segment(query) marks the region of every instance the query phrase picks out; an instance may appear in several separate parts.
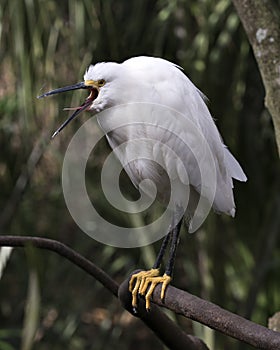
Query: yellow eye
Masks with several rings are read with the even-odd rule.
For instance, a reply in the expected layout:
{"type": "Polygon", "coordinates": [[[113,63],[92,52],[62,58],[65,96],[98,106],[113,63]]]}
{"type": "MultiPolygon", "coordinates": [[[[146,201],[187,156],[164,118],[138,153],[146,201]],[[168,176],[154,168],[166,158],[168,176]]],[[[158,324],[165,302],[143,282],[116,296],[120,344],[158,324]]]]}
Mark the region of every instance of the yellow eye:
{"type": "Polygon", "coordinates": [[[98,86],[100,87],[104,86],[106,82],[105,81],[104,79],[100,79],[99,81],[98,79],[98,86]]]}

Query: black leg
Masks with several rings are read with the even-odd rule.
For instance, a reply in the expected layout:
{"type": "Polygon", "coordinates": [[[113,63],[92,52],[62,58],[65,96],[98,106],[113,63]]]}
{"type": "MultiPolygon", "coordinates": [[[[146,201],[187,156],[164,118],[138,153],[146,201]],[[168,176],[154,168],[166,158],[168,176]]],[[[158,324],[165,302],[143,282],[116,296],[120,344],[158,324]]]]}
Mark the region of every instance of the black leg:
{"type": "Polygon", "coordinates": [[[182,221],[184,219],[180,219],[180,220],[173,229],[172,231],[173,231],[171,243],[170,250],[169,258],[167,263],[166,268],[165,274],[172,277],[174,265],[176,254],[176,252],[179,241],[180,227],[181,229],[182,221]]]}
{"type": "Polygon", "coordinates": [[[164,239],[155,263],[152,269],[148,271],[141,271],[132,275],[129,284],[129,289],[132,294],[132,306],[136,311],[138,294],[145,295],[146,305],[146,309],[149,311],[152,294],[157,284],[162,283],[161,294],[161,299],[164,299],[166,289],[172,278],[172,276],[177,247],[179,240],[179,235],[182,222],[182,216],[180,220],[175,227],[171,229],[164,239]],[[166,267],[165,275],[161,276],[159,274],[159,269],[162,260],[165,253],[170,240],[171,240],[169,258],[166,267]]]}
{"type": "Polygon", "coordinates": [[[161,263],[162,260],[167,247],[170,240],[172,234],[172,230],[168,232],[168,233],[165,237],[162,244],[159,252],[157,256],[156,260],[154,264],[153,269],[158,269],[160,267],[161,263]]]}

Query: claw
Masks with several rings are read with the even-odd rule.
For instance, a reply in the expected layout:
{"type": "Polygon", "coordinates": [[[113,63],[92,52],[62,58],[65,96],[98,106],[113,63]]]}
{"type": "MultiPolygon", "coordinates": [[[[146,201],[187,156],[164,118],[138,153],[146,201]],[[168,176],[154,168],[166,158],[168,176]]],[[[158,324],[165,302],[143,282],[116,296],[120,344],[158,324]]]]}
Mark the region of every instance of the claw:
{"type": "Polygon", "coordinates": [[[167,287],[170,283],[172,278],[170,278],[172,277],[166,274],[164,274],[162,278],[163,279],[162,283],[161,294],[161,300],[163,300],[165,295],[165,292],[167,287]]]}
{"type": "Polygon", "coordinates": [[[163,276],[159,276],[159,269],[152,269],[148,271],[142,271],[133,275],[132,276],[129,283],[129,290],[132,294],[132,304],[133,308],[137,308],[137,294],[145,295],[146,305],[146,309],[149,310],[150,308],[150,301],[154,290],[158,283],[162,283],[161,295],[161,299],[163,299],[165,294],[166,289],[168,285],[171,281],[171,277],[165,273],[163,276]]]}
{"type": "Polygon", "coordinates": [[[137,300],[138,292],[139,294],[141,289],[142,291],[142,286],[145,281],[146,278],[154,276],[154,277],[159,275],[159,270],[157,269],[152,269],[148,271],[141,271],[137,273],[132,275],[130,280],[129,283],[129,290],[132,294],[132,306],[133,308],[137,308],[137,300]],[[135,282],[135,286],[134,284],[135,282]]]}

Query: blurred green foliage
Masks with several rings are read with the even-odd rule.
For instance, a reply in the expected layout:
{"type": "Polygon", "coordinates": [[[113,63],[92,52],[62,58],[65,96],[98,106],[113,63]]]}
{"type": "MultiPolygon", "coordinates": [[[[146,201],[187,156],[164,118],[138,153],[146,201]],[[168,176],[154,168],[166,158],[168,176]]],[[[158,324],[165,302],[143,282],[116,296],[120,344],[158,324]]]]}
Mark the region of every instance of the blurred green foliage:
{"type": "MultiPolygon", "coordinates": [[[[72,123],[61,135],[51,142],[50,135],[65,117],[62,107],[79,104],[82,95],[78,92],[38,101],[35,96],[46,90],[80,81],[87,66],[98,61],[121,61],[132,56],[144,54],[163,57],[179,64],[193,81],[210,99],[209,106],[226,143],[240,161],[250,180],[245,184],[236,184],[237,215],[235,219],[211,214],[202,228],[194,235],[182,235],[176,266],[174,285],[208,299],[230,310],[265,325],[269,316],[280,309],[279,250],[280,212],[280,172],[271,120],[263,105],[264,91],[260,76],[248,42],[230,0],[144,0],[66,1],[44,0],[2,0],[0,10],[0,71],[1,75],[0,96],[0,177],[1,195],[0,234],[32,235],[55,238],[71,246],[93,261],[118,281],[122,281],[130,271],[140,267],[150,267],[159,245],[127,250],[104,246],[88,237],[75,225],[64,203],[60,180],[63,156],[71,136],[87,115],[72,123]]],[[[159,340],[137,320],[121,309],[117,301],[94,280],[68,262],[50,252],[16,249],[12,254],[0,283],[0,350],[31,349],[32,337],[35,349],[131,349],[164,349],[159,340]]],[[[182,327],[204,339],[212,349],[249,349],[249,347],[182,318],[171,315],[182,327]]],[[[89,181],[94,187],[108,148],[104,141],[89,165],[89,181]]]]}

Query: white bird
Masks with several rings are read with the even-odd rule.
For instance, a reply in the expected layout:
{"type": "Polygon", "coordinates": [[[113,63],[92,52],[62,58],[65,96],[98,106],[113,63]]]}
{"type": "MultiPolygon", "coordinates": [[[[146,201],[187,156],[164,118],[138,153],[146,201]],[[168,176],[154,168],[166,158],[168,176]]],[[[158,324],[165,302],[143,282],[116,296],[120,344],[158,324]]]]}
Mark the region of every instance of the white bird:
{"type": "Polygon", "coordinates": [[[77,84],[53,90],[43,94],[39,98],[75,89],[88,89],[90,94],[85,101],[60,127],[53,135],[55,136],[73,119],[85,109],[96,114],[100,127],[105,131],[108,142],[123,165],[133,184],[138,188],[143,179],[150,179],[156,184],[158,197],[161,201],[166,202],[170,194],[168,190],[168,175],[172,174],[172,179],[177,179],[187,190],[176,193],[174,204],[179,212],[165,238],[155,263],[152,269],[132,275],[129,288],[132,293],[132,306],[137,307],[137,294],[146,295],[146,308],[150,309],[150,301],[154,288],[158,283],[162,283],[161,298],[164,298],[165,290],[171,279],[183,214],[187,215],[190,223],[193,217],[200,198],[208,200],[216,212],[225,213],[234,217],[235,213],[235,206],[233,192],[233,178],[240,181],[247,181],[246,176],[238,162],[224,144],[216,126],[206,105],[204,96],[187,77],[178,66],[166,60],[159,58],[141,56],[128,59],[122,63],[106,62],[98,63],[89,67],[84,76],[84,81],[77,84]],[[141,113],[129,116],[125,114],[129,126],[117,128],[107,133],[117,123],[113,120],[114,114],[109,112],[110,117],[106,119],[99,118],[98,113],[108,108],[126,104],[129,103],[146,103],[155,106],[165,106],[169,113],[174,110],[173,116],[167,120],[161,116],[157,107],[150,110],[152,115],[144,116],[154,122],[148,128],[141,118],[141,113]],[[129,147],[124,151],[115,149],[124,142],[135,140],[137,146],[138,138],[155,139],[157,143],[149,143],[144,147],[133,147],[128,151],[129,147]],[[160,276],[159,269],[169,241],[171,241],[169,257],[164,275],[160,276]],[[211,161],[215,168],[215,184],[212,177],[202,179],[200,171],[210,171],[211,161]],[[179,156],[181,163],[163,148],[164,143],[169,145],[179,156]],[[162,172],[162,167],[149,160],[155,157],[162,160],[167,173],[162,172]],[[127,158],[130,151],[139,159],[127,164],[127,158]],[[182,201],[189,195],[187,206],[183,206],[182,201]],[[187,180],[183,177],[182,164],[187,175],[187,180]],[[178,123],[178,115],[183,116],[178,123]],[[211,199],[211,188],[214,192],[211,199]],[[206,152],[206,147],[211,154],[206,152]]]}

